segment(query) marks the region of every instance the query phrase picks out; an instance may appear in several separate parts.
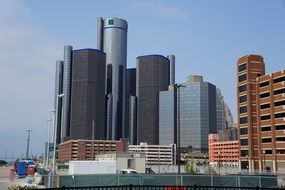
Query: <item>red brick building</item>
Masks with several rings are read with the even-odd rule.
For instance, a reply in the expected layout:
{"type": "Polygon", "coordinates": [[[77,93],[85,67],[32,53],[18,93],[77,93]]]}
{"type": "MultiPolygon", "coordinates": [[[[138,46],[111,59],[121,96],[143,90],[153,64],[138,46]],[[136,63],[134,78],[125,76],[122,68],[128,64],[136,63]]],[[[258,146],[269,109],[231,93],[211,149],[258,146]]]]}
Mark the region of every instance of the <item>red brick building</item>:
{"type": "Polygon", "coordinates": [[[120,152],[125,152],[127,149],[126,144],[127,146],[126,141],[122,140],[118,141],[102,140],[94,140],[92,143],[92,140],[71,140],[64,142],[59,145],[58,155],[58,159],[67,161],[72,160],[91,160],[92,156],[91,156],[93,153],[93,158],[95,158],[95,154],[101,153],[120,152]],[[92,145],[93,143],[93,150],[91,149],[92,145]]]}
{"type": "Polygon", "coordinates": [[[239,142],[238,140],[228,141],[219,141],[219,135],[217,134],[209,134],[208,138],[209,148],[209,160],[210,164],[217,165],[218,163],[230,165],[238,165],[239,157],[239,142]]]}

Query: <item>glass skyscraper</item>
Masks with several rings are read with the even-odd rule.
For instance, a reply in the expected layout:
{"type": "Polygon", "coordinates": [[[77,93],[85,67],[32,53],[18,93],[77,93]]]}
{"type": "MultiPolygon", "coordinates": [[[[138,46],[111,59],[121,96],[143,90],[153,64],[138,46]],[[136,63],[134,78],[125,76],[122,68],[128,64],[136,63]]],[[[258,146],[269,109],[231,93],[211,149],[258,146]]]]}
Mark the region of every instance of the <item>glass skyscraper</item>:
{"type": "Polygon", "coordinates": [[[125,126],[125,80],[127,60],[127,34],[128,26],[127,21],[120,18],[114,17],[105,19],[101,18],[98,19],[98,24],[97,43],[98,49],[106,53],[106,88],[105,92],[108,98],[107,103],[107,124],[106,128],[107,134],[106,138],[114,140],[123,137],[123,126],[125,126]]]}

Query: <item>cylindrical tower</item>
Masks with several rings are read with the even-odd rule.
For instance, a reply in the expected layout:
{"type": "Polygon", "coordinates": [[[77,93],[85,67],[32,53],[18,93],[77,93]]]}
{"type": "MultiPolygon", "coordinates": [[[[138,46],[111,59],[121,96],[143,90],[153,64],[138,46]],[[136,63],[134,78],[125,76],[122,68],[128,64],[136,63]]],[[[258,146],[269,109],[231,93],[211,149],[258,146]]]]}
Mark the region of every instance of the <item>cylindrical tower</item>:
{"type": "Polygon", "coordinates": [[[111,129],[111,139],[113,140],[121,138],[124,124],[125,100],[125,76],[127,61],[127,34],[128,26],[127,21],[120,18],[114,17],[105,19],[102,23],[102,18],[98,20],[98,27],[102,28],[104,32],[98,31],[98,48],[100,48],[101,41],[103,38],[103,50],[106,54],[106,73],[107,71],[106,80],[106,95],[112,94],[112,100],[111,113],[112,111],[111,119],[112,121],[106,122],[112,125],[107,127],[107,129],[111,129]]]}
{"type": "Polygon", "coordinates": [[[71,89],[72,61],[72,46],[66,45],[64,47],[64,57],[63,76],[63,94],[64,94],[62,102],[62,113],[63,111],[62,118],[61,138],[61,140],[62,142],[65,137],[69,137],[70,123],[70,113],[71,93],[71,89]]]}
{"type": "Polygon", "coordinates": [[[169,81],[169,85],[174,84],[175,84],[175,56],[173,55],[168,55],[167,58],[168,58],[170,62],[170,66],[169,77],[170,75],[169,81]]]}

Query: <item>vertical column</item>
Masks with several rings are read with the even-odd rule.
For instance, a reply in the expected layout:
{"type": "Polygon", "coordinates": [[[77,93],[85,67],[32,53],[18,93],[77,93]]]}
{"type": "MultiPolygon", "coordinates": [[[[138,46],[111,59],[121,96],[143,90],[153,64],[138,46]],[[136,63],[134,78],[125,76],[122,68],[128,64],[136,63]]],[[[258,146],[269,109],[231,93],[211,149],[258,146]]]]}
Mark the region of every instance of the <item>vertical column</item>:
{"type": "Polygon", "coordinates": [[[104,39],[103,34],[103,29],[104,21],[102,17],[99,17],[97,20],[97,49],[101,50],[102,52],[103,50],[103,37],[104,39]]]}
{"type": "Polygon", "coordinates": [[[170,75],[169,80],[169,85],[174,84],[175,84],[175,56],[173,55],[169,55],[166,57],[170,60],[170,64],[169,77],[170,75]]]}

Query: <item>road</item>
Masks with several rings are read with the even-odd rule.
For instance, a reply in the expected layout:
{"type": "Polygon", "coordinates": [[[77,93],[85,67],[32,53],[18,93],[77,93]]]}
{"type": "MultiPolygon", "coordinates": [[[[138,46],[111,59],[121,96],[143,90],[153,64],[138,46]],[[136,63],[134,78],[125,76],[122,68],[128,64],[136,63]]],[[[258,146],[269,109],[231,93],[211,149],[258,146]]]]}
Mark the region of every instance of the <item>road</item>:
{"type": "Polygon", "coordinates": [[[0,188],[1,190],[5,190],[8,189],[9,186],[13,185],[22,184],[26,182],[28,180],[25,178],[17,178],[16,174],[14,177],[10,174],[10,172],[12,168],[13,167],[0,167],[0,188]]]}

